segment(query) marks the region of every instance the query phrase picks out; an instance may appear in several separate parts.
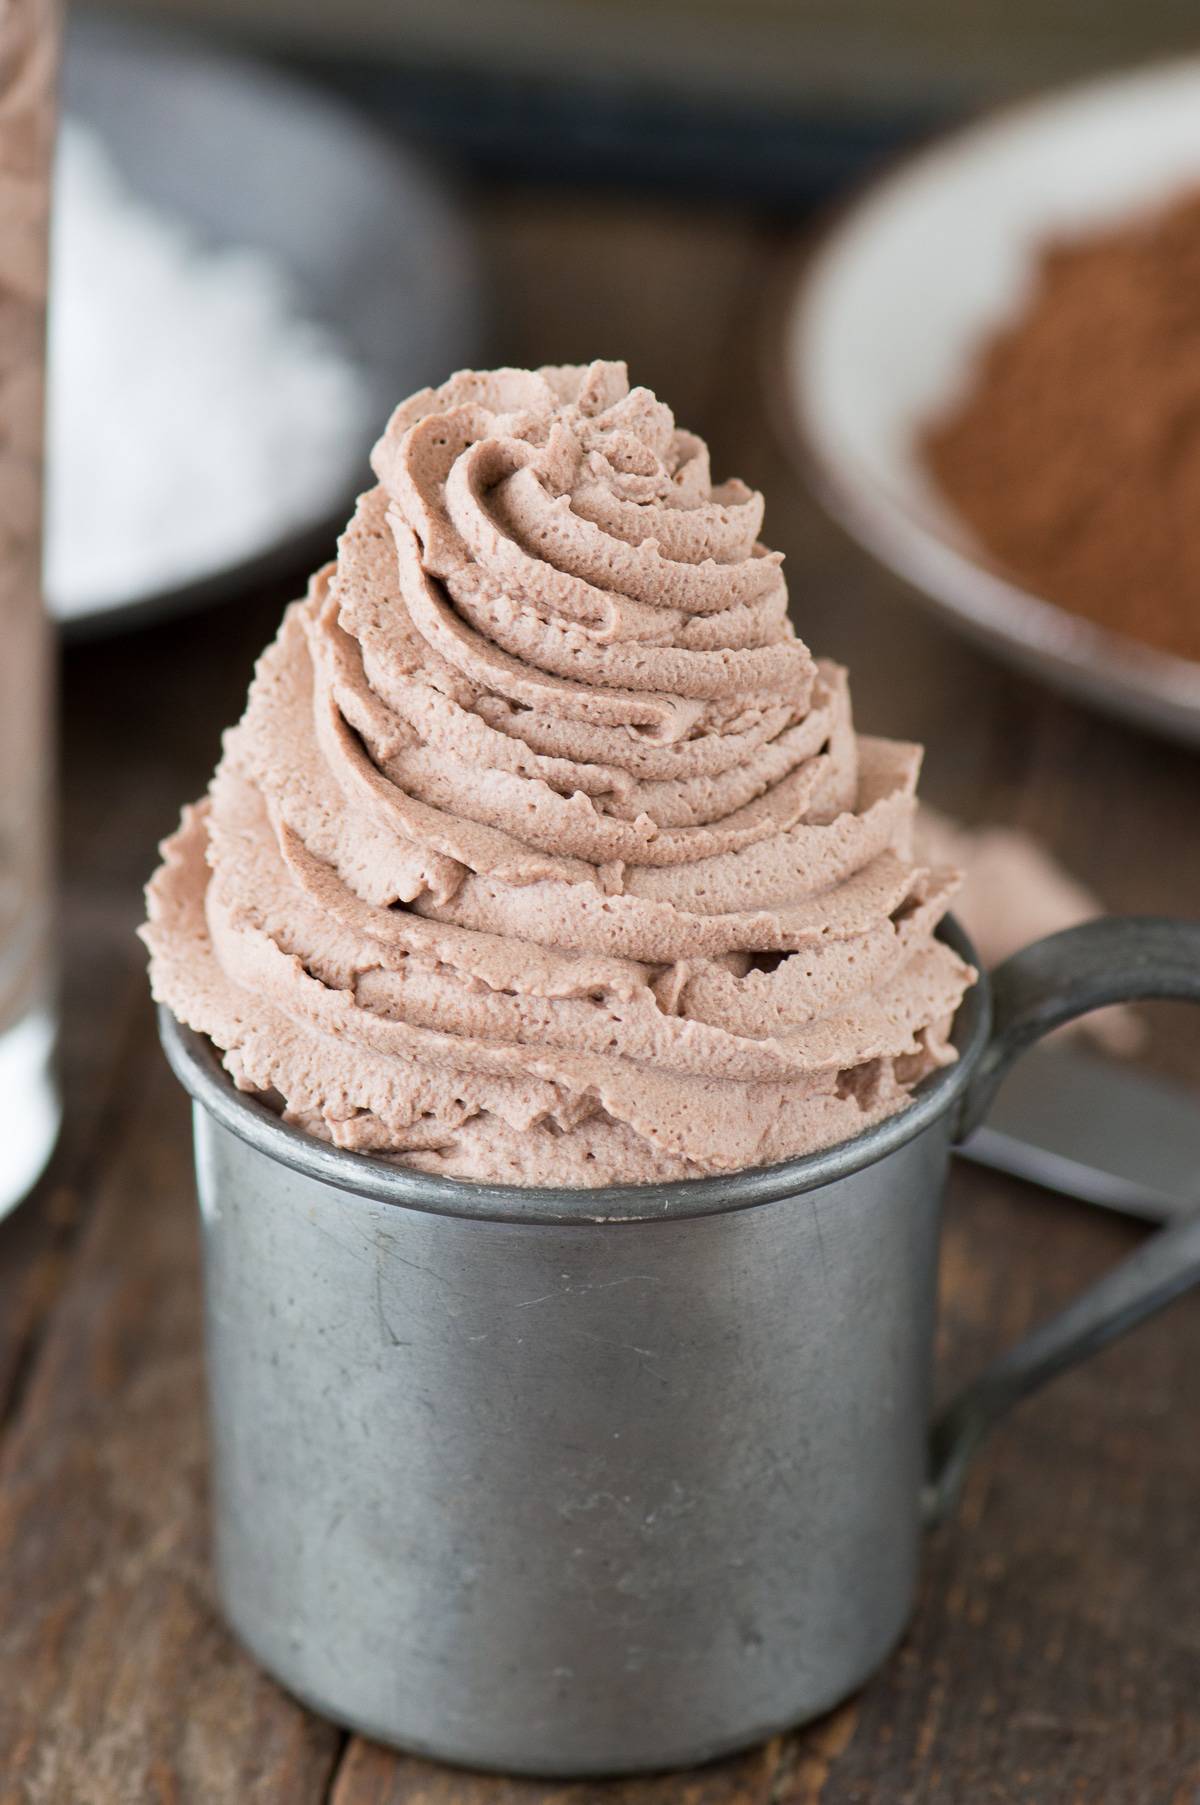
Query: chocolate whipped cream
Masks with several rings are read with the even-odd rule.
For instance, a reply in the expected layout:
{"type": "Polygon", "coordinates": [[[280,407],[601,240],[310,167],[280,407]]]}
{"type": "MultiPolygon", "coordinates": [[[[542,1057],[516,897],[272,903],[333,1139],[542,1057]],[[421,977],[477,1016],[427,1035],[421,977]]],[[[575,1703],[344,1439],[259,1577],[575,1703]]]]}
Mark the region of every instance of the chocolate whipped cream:
{"type": "Polygon", "coordinates": [[[237,1085],[272,1098],[287,1120],[338,1145],[465,1179],[576,1186],[697,1176],[781,1160],[841,1140],[902,1107],[916,1082],[954,1057],[947,1032],[973,971],[933,936],[958,874],[914,863],[909,849],[920,748],[855,735],[844,670],[812,657],[789,623],[781,557],[759,544],[763,499],[736,480],[713,486],[706,447],[617,364],[460,374],[398,407],[372,457],[378,481],[262,660],[207,797],[186,813],[147,892],[154,995],[217,1044],[237,1085]]]}

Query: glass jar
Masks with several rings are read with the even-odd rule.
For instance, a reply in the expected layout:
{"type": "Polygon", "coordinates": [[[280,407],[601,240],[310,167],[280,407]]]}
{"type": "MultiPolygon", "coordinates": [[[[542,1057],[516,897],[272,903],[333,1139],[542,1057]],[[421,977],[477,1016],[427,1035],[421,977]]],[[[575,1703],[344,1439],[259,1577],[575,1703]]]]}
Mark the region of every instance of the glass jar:
{"type": "Polygon", "coordinates": [[[52,759],[52,649],[41,584],[42,481],[49,191],[55,122],[59,24],[54,0],[0,0],[0,1215],[20,1200],[40,1173],[56,1138],[60,1110],[53,1068],[54,1030],[51,921],[52,759]]]}

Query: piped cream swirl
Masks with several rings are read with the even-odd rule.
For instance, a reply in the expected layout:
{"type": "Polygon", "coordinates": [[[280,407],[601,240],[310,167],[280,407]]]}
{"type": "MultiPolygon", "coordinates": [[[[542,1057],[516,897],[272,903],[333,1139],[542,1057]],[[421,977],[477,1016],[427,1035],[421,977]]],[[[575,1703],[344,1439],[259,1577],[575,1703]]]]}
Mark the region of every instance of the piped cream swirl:
{"type": "Polygon", "coordinates": [[[588,366],[460,374],[398,407],[372,457],[379,485],[362,497],[333,563],[317,575],[264,656],[205,800],[187,811],[147,892],[154,995],[219,1046],[236,1083],[274,1098],[287,1119],[342,1147],[386,1153],[411,1166],[470,1179],[576,1186],[694,1176],[776,1161],[844,1139],[902,1106],[916,1082],[950,1059],[949,1024],[973,973],[934,934],[957,874],[914,864],[909,847],[920,749],[855,735],[844,671],[814,658],[790,626],[781,557],[761,545],[762,498],[737,481],[712,484],[706,447],[615,362],[588,366]]]}

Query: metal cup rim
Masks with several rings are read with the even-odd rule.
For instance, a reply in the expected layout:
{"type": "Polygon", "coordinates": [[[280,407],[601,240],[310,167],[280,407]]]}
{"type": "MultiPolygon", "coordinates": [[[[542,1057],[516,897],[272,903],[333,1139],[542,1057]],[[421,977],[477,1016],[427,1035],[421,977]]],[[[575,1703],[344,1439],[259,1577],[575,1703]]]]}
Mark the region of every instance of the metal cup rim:
{"type": "Polygon", "coordinates": [[[938,934],[981,974],[958,1008],[953,1037],[959,1059],[924,1079],[905,1108],[849,1140],[785,1162],[706,1178],[589,1188],[549,1188],[473,1182],[414,1171],[377,1156],[340,1149],[282,1121],[259,1097],[236,1089],[210,1039],[181,1024],[164,1006],[158,1012],[160,1038],[172,1070],[194,1101],[227,1130],[274,1161],[355,1197],[427,1213],[462,1218],[561,1226],[683,1220],[730,1212],[810,1191],[853,1174],[907,1143],[952,1107],[963,1091],[991,1030],[990,990],[971,943],[955,919],[946,917],[938,934]]]}

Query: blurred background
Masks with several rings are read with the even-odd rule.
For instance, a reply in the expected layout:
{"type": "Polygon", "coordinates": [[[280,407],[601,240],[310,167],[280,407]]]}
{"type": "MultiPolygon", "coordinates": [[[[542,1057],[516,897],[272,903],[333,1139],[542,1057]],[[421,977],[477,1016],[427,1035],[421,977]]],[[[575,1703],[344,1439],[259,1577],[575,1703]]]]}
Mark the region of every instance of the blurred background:
{"type": "Polygon", "coordinates": [[[1195,17],[1185,0],[1030,3],[941,4],[936,0],[830,0],[824,5],[757,0],[731,7],[707,0],[502,0],[479,7],[466,0],[345,0],[337,6],[268,0],[247,8],[231,0],[145,0],[129,17],[211,31],[329,84],[415,143],[446,154],[482,180],[519,179],[688,195],[701,207],[723,199],[779,212],[809,205],[856,178],[893,150],[971,108],[1047,82],[1186,48],[1195,40],[1195,17]]]}
{"type": "Polygon", "coordinates": [[[135,16],[215,27],[245,43],[307,64],[362,93],[400,124],[434,141],[462,147],[492,168],[518,169],[541,176],[634,174],[640,179],[700,178],[753,195],[794,198],[855,167],[878,145],[897,142],[960,110],[1044,83],[1196,46],[1196,17],[1187,0],[1053,0],[980,0],[967,7],[945,0],[742,0],[736,7],[709,0],[433,0],[260,0],[250,9],[232,0],[143,0],[135,16]],[[597,153],[618,157],[619,169],[596,168],[597,153]],[[649,169],[633,160],[652,144],[649,169]]]}

